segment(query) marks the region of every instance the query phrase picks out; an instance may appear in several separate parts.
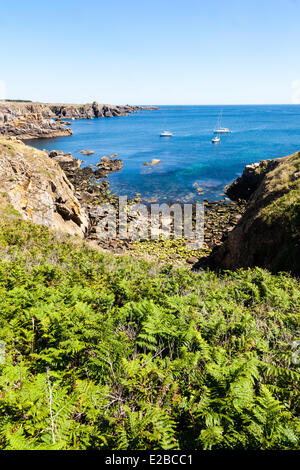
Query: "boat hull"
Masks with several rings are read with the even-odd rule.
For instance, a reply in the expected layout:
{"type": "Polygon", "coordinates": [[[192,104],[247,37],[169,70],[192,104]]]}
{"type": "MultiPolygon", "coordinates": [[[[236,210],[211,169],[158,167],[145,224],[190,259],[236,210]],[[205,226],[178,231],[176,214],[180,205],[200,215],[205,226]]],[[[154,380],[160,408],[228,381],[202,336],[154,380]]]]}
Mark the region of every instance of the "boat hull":
{"type": "Polygon", "coordinates": [[[228,129],[218,129],[220,130],[216,130],[215,129],[214,134],[228,134],[232,132],[228,129]]]}

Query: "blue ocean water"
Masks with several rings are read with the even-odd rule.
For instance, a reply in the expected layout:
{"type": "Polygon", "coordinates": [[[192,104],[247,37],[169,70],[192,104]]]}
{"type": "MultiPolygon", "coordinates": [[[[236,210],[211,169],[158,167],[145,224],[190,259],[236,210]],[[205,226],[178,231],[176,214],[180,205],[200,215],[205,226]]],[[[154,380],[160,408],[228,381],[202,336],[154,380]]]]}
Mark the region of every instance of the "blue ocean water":
{"type": "Polygon", "coordinates": [[[84,160],[83,166],[98,163],[102,156],[117,153],[124,163],[124,169],[109,176],[110,188],[113,194],[133,196],[140,192],[142,200],[162,202],[168,200],[186,202],[200,201],[204,199],[219,200],[223,198],[224,187],[240,175],[245,165],[264,159],[284,156],[300,150],[300,105],[270,105],[260,106],[160,106],[158,111],[143,111],[124,117],[119,117],[72,121],[73,136],[53,139],[34,140],[27,143],[37,148],[72,152],[73,156],[84,160]],[[221,109],[223,111],[222,126],[230,128],[233,133],[221,137],[221,143],[213,145],[211,141],[221,109]],[[161,160],[159,164],[152,167],[143,166],[143,162],[150,162],[153,158],[161,160]],[[175,135],[170,138],[162,138],[158,135],[164,130],[169,130],[175,135]],[[81,155],[79,150],[93,150],[96,154],[89,156],[81,155]],[[203,193],[198,194],[194,182],[203,189],[203,193]]]}

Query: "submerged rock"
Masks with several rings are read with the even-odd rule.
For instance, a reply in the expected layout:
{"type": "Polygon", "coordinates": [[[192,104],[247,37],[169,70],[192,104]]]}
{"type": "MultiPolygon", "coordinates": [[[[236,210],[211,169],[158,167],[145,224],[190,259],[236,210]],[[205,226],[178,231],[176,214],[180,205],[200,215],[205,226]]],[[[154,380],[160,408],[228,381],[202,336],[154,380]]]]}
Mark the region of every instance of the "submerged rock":
{"type": "Polygon", "coordinates": [[[88,150],[87,151],[83,150],[82,150],[79,152],[84,155],[92,155],[96,152],[88,150]]]}

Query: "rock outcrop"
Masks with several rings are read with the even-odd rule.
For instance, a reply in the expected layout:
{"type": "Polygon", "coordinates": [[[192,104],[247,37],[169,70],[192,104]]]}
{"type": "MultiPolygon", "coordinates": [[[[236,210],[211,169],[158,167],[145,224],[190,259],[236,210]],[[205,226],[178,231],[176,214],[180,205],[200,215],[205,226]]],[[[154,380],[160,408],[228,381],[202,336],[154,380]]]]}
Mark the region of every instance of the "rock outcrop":
{"type": "Polygon", "coordinates": [[[108,157],[104,156],[103,158],[102,156],[101,162],[96,165],[98,169],[94,172],[96,177],[99,178],[103,178],[107,177],[110,172],[113,172],[118,171],[123,168],[123,161],[120,159],[111,159],[108,157]]]}
{"type": "Polygon", "coordinates": [[[74,193],[74,188],[57,162],[48,157],[47,153],[29,147],[13,138],[9,139],[0,138],[0,167],[1,195],[1,208],[6,205],[12,206],[23,218],[48,227],[52,229],[62,231],[83,238],[88,229],[89,222],[87,217],[74,193]]]}
{"type": "Polygon", "coordinates": [[[81,168],[82,160],[77,159],[73,157],[71,153],[65,154],[61,151],[54,151],[49,152],[49,157],[59,163],[59,164],[66,174],[71,181],[82,178],[86,181],[86,178],[102,179],[107,177],[109,173],[113,172],[118,171],[123,168],[123,161],[120,159],[112,159],[108,157],[103,156],[100,163],[97,163],[95,167],[87,167],[81,168]]]}
{"type": "MultiPolygon", "coordinates": [[[[263,175],[259,172],[257,180],[253,182],[252,194],[247,193],[242,183],[243,177],[231,186],[235,188],[234,197],[239,199],[248,198],[246,210],[236,227],[229,233],[227,238],[222,245],[213,252],[211,259],[211,266],[215,268],[230,269],[258,266],[268,269],[273,272],[284,271],[289,271],[296,275],[300,275],[300,152],[292,155],[256,166],[256,169],[264,168],[263,175]],[[239,193],[238,187],[242,188],[239,193]]],[[[246,174],[250,171],[246,169],[246,174]]]]}
{"type": "Polygon", "coordinates": [[[248,201],[252,194],[254,193],[261,183],[266,174],[276,168],[276,166],[280,163],[281,159],[276,159],[272,160],[263,160],[258,163],[251,164],[246,166],[241,177],[237,178],[231,185],[226,186],[225,191],[226,195],[233,201],[244,200],[248,201]]]}
{"type": "Polygon", "coordinates": [[[76,196],[80,202],[82,209],[86,214],[92,226],[95,222],[94,218],[95,207],[102,203],[117,203],[117,197],[111,195],[109,189],[109,182],[105,179],[109,173],[120,170],[123,166],[122,160],[114,158],[118,154],[114,154],[109,157],[102,157],[101,162],[93,166],[81,167],[82,161],[72,157],[72,153],[66,154],[60,151],[53,150],[48,154],[50,158],[58,163],[65,173],[68,179],[73,185],[76,192],[76,196]]]}

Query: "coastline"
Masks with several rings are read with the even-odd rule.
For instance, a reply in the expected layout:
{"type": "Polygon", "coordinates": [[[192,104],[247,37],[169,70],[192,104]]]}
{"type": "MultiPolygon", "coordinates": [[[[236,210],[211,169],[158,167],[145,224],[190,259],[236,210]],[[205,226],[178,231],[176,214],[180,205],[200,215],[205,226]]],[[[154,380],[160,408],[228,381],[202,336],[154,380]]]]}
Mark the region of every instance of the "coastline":
{"type": "MultiPolygon", "coordinates": [[[[183,238],[179,240],[148,239],[136,240],[128,239],[124,240],[119,238],[104,240],[97,227],[101,219],[98,209],[99,205],[109,204],[117,208],[119,201],[117,195],[112,195],[109,189],[109,183],[106,179],[111,172],[118,171],[123,165],[122,161],[112,154],[111,158],[103,157],[99,163],[93,167],[81,167],[81,161],[60,151],[43,152],[27,146],[13,136],[1,141],[4,158],[7,168],[14,164],[18,184],[10,183],[11,178],[10,173],[1,174],[2,186],[7,187],[7,192],[14,207],[28,218],[33,219],[31,214],[35,214],[35,221],[45,220],[46,225],[63,230],[70,231],[70,221],[78,222],[77,213],[82,213],[81,219],[85,221],[83,227],[80,222],[78,227],[72,225],[73,234],[81,233],[87,243],[98,250],[105,251],[119,255],[128,255],[146,260],[161,263],[168,263],[179,266],[185,265],[191,267],[201,259],[205,261],[213,249],[221,245],[224,238],[234,227],[244,212],[244,205],[240,202],[214,201],[205,203],[205,234],[203,248],[192,251],[186,247],[188,241],[183,238]],[[62,219],[57,223],[49,211],[49,223],[43,215],[39,215],[40,209],[36,194],[38,194],[41,201],[52,199],[57,212],[62,219]],[[56,187],[65,185],[61,175],[57,172],[56,167],[60,167],[61,171],[65,176],[65,181],[71,189],[71,196],[67,187],[60,191],[61,196],[56,194],[56,187]],[[73,198],[77,209],[73,216],[70,210],[70,203],[67,207],[62,202],[73,198]],[[53,182],[45,181],[40,175],[45,172],[54,175],[53,182]],[[40,186],[44,187],[43,195],[40,190],[40,186]]],[[[128,199],[129,208],[142,202],[138,195],[133,199],[128,199]]],[[[129,217],[129,222],[133,222],[137,214],[129,217]]],[[[145,225],[150,220],[145,219],[145,225]]]]}
{"type": "Polygon", "coordinates": [[[73,120],[80,119],[92,119],[106,117],[120,117],[143,110],[153,110],[157,107],[145,107],[125,105],[119,105],[99,104],[96,101],[90,104],[53,104],[36,102],[16,101],[2,101],[0,104],[0,137],[7,137],[15,136],[23,140],[50,138],[72,135],[71,122],[62,121],[67,118],[73,120]]]}
{"type": "MultiPolygon", "coordinates": [[[[212,201],[204,200],[205,212],[205,232],[203,248],[199,250],[192,251],[186,250],[186,240],[141,240],[137,241],[116,239],[107,241],[103,241],[99,235],[97,226],[100,221],[97,211],[97,205],[107,203],[116,205],[118,199],[116,194],[111,194],[109,182],[105,179],[110,173],[119,171],[123,166],[122,160],[115,158],[118,154],[113,154],[109,157],[102,157],[101,161],[81,168],[82,160],[73,157],[71,153],[53,150],[43,153],[59,165],[72,185],[74,194],[88,222],[84,232],[84,237],[94,248],[119,254],[127,254],[158,262],[166,262],[177,265],[187,264],[197,269],[209,267],[216,269],[223,267],[230,268],[245,267],[249,264],[255,265],[256,240],[263,244],[263,237],[254,236],[254,241],[251,249],[253,253],[247,258],[241,255],[237,259],[235,256],[238,246],[231,247],[230,240],[235,239],[237,232],[243,224],[247,226],[247,214],[251,205],[251,198],[260,189],[268,175],[285,161],[293,156],[270,160],[265,160],[251,165],[247,165],[242,175],[225,189],[225,193],[231,200],[212,201]],[[232,252],[229,256],[227,252],[229,248],[232,252]],[[230,263],[236,258],[235,264],[230,263]]],[[[72,105],[66,110],[65,106],[53,105],[55,111],[56,121],[49,117],[49,112],[54,113],[47,105],[35,104],[30,109],[35,111],[43,109],[44,115],[50,122],[63,122],[66,127],[70,124],[61,120],[65,118],[81,119],[82,111],[90,113],[92,108],[95,117],[96,110],[106,109],[106,105],[93,104],[86,107],[77,109],[72,105]],[[43,108],[34,108],[41,105],[43,108]]],[[[293,175],[298,167],[291,163],[291,185],[286,185],[287,192],[294,188],[293,175]]],[[[272,269],[272,262],[260,255],[262,260],[259,264],[272,269]]],[[[129,205],[142,202],[140,195],[128,199],[129,205]]],[[[12,142],[22,143],[21,138],[4,136],[12,142]]],[[[18,133],[15,120],[10,120],[10,126],[18,133]]],[[[130,107],[131,112],[137,112],[141,107],[130,107]]],[[[82,150],[82,154],[93,154],[92,150],[82,150]]],[[[292,266],[294,271],[298,269],[297,264],[292,266]]],[[[127,116],[128,108],[122,110],[127,116]]],[[[293,247],[294,241],[286,243],[293,247]]],[[[281,244],[278,236],[276,244],[281,244]]],[[[267,230],[262,224],[262,231],[267,230]]],[[[173,204],[171,199],[167,205],[173,204]]],[[[37,121],[43,122],[43,117],[37,121]]],[[[277,199],[276,193],[272,198],[277,199]]],[[[117,107],[120,114],[121,108],[117,107]]],[[[145,218],[145,224],[149,223],[145,218]]],[[[83,119],[87,119],[86,114],[83,119]]]]}

